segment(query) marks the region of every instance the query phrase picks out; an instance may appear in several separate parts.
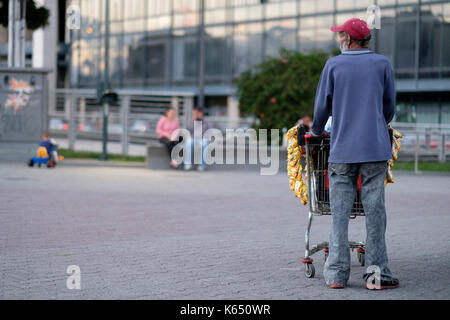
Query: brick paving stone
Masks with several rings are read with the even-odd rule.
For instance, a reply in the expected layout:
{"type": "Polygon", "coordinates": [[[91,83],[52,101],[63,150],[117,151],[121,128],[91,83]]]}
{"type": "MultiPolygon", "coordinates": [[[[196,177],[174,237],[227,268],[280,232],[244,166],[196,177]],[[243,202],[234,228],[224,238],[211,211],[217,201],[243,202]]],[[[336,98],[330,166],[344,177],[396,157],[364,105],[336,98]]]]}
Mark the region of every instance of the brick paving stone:
{"type": "MultiPolygon", "coordinates": [[[[429,175],[417,176],[407,173],[395,172],[395,183],[388,186],[386,195],[388,215],[387,239],[391,270],[402,281],[399,289],[372,293],[364,288],[361,269],[353,253],[351,277],[346,290],[331,290],[326,287],[322,276],[323,258],[321,253],[315,254],[316,279],[306,279],[300,260],[304,252],[304,234],[307,216],[307,207],[302,206],[289,190],[287,176],[283,173],[273,176],[261,176],[255,171],[186,172],[178,171],[151,171],[139,168],[77,167],[63,166],[54,169],[32,168],[17,164],[1,164],[0,170],[0,299],[450,299],[450,278],[446,275],[450,261],[450,180],[448,175],[429,175]],[[81,268],[81,290],[66,289],[66,267],[74,264],[81,268]]],[[[328,239],[330,217],[316,217],[312,229],[312,243],[328,239]]],[[[364,218],[351,221],[349,238],[360,241],[364,239],[364,218]]]]}

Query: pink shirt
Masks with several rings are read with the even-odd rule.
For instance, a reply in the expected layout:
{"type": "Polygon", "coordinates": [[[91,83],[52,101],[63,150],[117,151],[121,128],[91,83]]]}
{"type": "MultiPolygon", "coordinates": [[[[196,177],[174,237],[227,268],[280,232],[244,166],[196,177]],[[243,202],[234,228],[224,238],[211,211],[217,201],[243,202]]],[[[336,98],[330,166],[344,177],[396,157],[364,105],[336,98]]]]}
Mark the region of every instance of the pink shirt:
{"type": "Polygon", "coordinates": [[[179,122],[178,117],[171,121],[169,120],[164,116],[162,116],[158,122],[157,125],[156,129],[156,133],[157,133],[159,138],[166,137],[170,139],[176,130],[179,129],[179,122]]]}

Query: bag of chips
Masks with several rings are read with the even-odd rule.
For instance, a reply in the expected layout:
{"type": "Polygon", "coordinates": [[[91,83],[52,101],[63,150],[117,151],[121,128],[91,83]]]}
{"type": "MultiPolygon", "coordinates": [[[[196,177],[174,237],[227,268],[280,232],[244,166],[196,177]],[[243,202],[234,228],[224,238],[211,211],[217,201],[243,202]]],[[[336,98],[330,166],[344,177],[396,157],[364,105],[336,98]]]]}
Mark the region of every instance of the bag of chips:
{"type": "MultiPolygon", "coordinates": [[[[306,155],[304,147],[298,144],[298,126],[296,125],[287,131],[286,135],[287,141],[287,149],[288,153],[287,158],[287,173],[290,178],[289,181],[290,190],[294,192],[295,197],[299,198],[304,205],[306,205],[308,201],[307,190],[308,186],[307,185],[308,178],[307,174],[306,155]],[[302,167],[302,163],[306,164],[302,167]]],[[[389,183],[394,183],[393,170],[394,162],[398,157],[398,152],[401,148],[401,144],[400,140],[403,136],[400,132],[394,129],[389,124],[389,127],[392,131],[392,149],[391,147],[392,158],[388,162],[388,167],[385,178],[385,186],[389,183]]],[[[314,172],[314,164],[312,159],[309,159],[310,172],[314,172]]]]}

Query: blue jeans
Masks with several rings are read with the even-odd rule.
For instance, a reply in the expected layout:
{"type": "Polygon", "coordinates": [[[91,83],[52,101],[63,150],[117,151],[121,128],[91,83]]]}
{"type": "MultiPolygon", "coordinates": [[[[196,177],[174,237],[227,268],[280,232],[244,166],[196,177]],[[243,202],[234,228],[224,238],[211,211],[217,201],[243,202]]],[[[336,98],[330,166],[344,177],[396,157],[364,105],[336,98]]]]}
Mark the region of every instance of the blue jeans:
{"type": "Polygon", "coordinates": [[[374,272],[366,269],[371,266],[378,266],[382,280],[389,280],[393,277],[387,266],[388,259],[385,240],[386,220],[384,180],[387,168],[387,161],[377,162],[346,164],[329,163],[328,169],[330,182],[330,204],[332,216],[332,225],[329,240],[329,254],[324,267],[324,277],[327,284],[346,284],[350,275],[350,251],[348,239],[348,230],[349,218],[356,195],[358,174],[361,173],[362,178],[361,199],[365,213],[366,221],[365,271],[363,277],[365,281],[374,272]]]}
{"type": "Polygon", "coordinates": [[[190,138],[186,140],[185,150],[184,163],[184,164],[189,165],[191,165],[193,161],[194,149],[194,147],[201,149],[201,166],[205,166],[206,165],[205,160],[205,156],[204,154],[206,150],[206,148],[208,144],[208,140],[204,139],[200,139],[190,138]]]}

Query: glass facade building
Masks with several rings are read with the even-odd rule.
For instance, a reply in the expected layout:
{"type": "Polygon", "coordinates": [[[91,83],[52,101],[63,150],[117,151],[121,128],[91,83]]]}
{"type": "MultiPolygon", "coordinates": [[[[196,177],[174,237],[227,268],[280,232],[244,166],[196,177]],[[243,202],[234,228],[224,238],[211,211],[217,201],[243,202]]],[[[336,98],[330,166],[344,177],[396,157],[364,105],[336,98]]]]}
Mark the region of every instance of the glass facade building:
{"type": "MultiPolygon", "coordinates": [[[[165,91],[191,91],[198,94],[200,45],[203,36],[205,60],[204,71],[206,106],[210,113],[226,109],[227,97],[234,95],[233,80],[242,72],[263,61],[268,56],[277,56],[281,47],[302,52],[321,50],[328,52],[338,47],[336,35],[329,30],[330,26],[342,23],[353,16],[367,20],[369,14],[366,8],[376,4],[380,9],[380,30],[374,30],[371,49],[390,58],[395,69],[397,93],[397,121],[450,123],[450,1],[414,0],[204,0],[204,11],[201,10],[201,0],[110,0],[110,47],[109,64],[111,84],[116,88],[130,88],[165,91]],[[202,13],[204,17],[204,31],[202,36],[200,25],[202,13]]],[[[70,32],[67,40],[71,49],[69,80],[70,86],[77,88],[95,87],[102,78],[104,67],[105,0],[71,0],[66,4],[79,6],[81,14],[81,28],[70,32]]]]}

